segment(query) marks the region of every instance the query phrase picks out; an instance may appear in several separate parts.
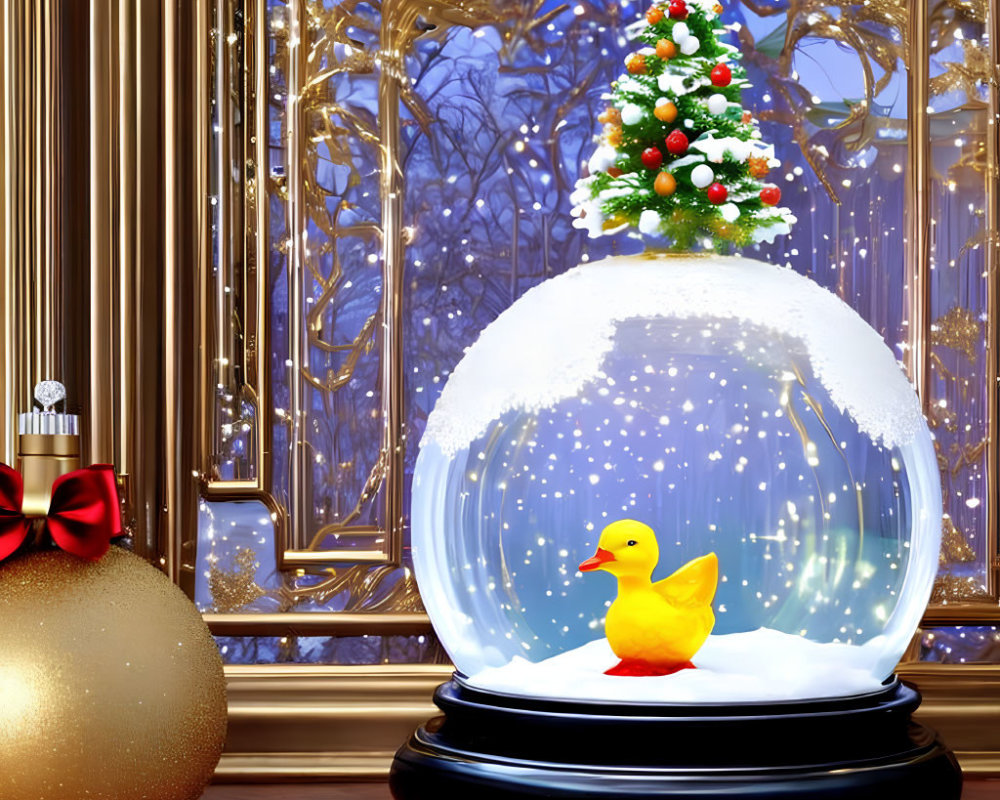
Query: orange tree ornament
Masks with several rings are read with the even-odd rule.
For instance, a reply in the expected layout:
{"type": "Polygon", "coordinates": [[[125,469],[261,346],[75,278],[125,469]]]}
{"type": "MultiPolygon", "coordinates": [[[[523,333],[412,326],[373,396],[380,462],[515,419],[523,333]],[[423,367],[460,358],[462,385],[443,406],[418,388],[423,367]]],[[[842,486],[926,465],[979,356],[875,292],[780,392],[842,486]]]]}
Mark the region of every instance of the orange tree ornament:
{"type": "Polygon", "coordinates": [[[644,55],[639,53],[635,53],[630,55],[626,62],[626,67],[629,73],[634,74],[645,74],[647,71],[646,59],[644,55]]]}
{"type": "Polygon", "coordinates": [[[769,173],[770,169],[767,157],[751,155],[748,160],[748,170],[751,176],[757,179],[764,179],[769,173]]]}
{"type": "Polygon", "coordinates": [[[667,123],[671,123],[676,120],[678,112],[676,105],[666,98],[660,98],[657,103],[654,109],[654,115],[662,122],[667,123]]]}
{"type": "Polygon", "coordinates": [[[620,135],[606,136],[591,164],[590,174],[578,181],[573,197],[575,225],[595,237],[617,233],[623,222],[645,235],[667,240],[671,249],[688,250],[706,243],[719,250],[773,241],[776,236],[789,233],[796,219],[789,209],[772,203],[774,192],[761,194],[769,171],[780,166],[772,145],[763,141],[757,120],[742,106],[742,91],[748,84],[738,49],[718,39],[726,31],[718,19],[722,7],[714,0],[674,0],[668,4],[659,4],[627,29],[637,49],[625,59],[626,73],[611,85],[610,103],[620,114],[620,135]],[[697,167],[710,167],[716,179],[709,185],[691,179],[697,167]],[[674,182],[669,192],[660,174],[669,173],[674,182]]]}
{"type": "Polygon", "coordinates": [[[657,41],[656,48],[656,54],[660,59],[668,60],[676,55],[677,50],[675,44],[671,41],[665,38],[657,41]]]}

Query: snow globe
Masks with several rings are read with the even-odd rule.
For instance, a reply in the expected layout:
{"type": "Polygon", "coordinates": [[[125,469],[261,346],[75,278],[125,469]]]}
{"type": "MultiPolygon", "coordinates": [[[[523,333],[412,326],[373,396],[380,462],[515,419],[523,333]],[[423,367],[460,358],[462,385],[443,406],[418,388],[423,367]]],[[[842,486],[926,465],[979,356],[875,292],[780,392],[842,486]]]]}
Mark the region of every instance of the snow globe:
{"type": "Polygon", "coordinates": [[[485,760],[433,759],[447,774],[418,785],[453,791],[499,785],[512,796],[525,796],[522,778],[546,786],[553,797],[659,797],[697,779],[704,797],[728,796],[740,775],[742,798],[849,790],[863,797],[885,796],[886,787],[927,783],[954,797],[956,763],[926,730],[916,742],[907,735],[909,714],[920,700],[891,675],[921,618],[936,571],[940,538],[940,488],[933,445],[915,393],[882,338],[839,298],[792,270],[734,256],[617,257],[576,268],[529,291],[487,328],[455,369],[427,425],[414,477],[412,522],[415,568],[425,606],[457,669],[436,699],[447,715],[440,732],[421,731],[397,759],[394,786],[402,798],[417,755],[426,760],[438,736],[464,747],[472,740],[491,754],[485,760]],[[718,573],[700,576],[715,625],[690,654],[691,669],[624,672],[614,636],[647,636],[651,626],[674,642],[698,624],[696,603],[676,615],[641,606],[632,620],[611,617],[631,578],[626,574],[594,574],[608,537],[624,525],[625,548],[652,533],[656,552],[638,580],[657,586],[684,565],[714,555],[718,573]]]}
{"type": "Polygon", "coordinates": [[[576,223],[596,237],[628,227],[668,238],[675,250],[587,262],[530,290],[489,325],[455,368],[427,422],[414,474],[411,523],[415,572],[425,606],[457,672],[435,697],[445,715],[420,729],[397,756],[390,782],[395,796],[695,797],[885,796],[907,790],[957,798],[960,785],[956,761],[932,733],[910,721],[920,697],[892,675],[926,607],[937,567],[942,509],[935,451],[918,398],[884,340],[839,298],[791,269],[736,256],[685,252],[707,239],[719,251],[781,236],[796,221],[766,177],[776,158],[738,102],[745,79],[734,48],[718,42],[715,3],[677,1],[653,8],[632,30],[641,45],[611,93],[604,135],[574,196],[576,223]]]}
{"type": "Polygon", "coordinates": [[[575,700],[678,703],[791,701],[879,692],[907,646],[927,601],[938,559],[941,506],[935,454],[916,395],[882,338],[839,298],[789,269],[734,257],[615,257],[576,268],[531,290],[487,328],[455,370],[427,424],[414,478],[412,520],[415,567],[425,605],[466,686],[511,695],[575,700]],[[625,519],[651,527],[659,548],[645,577],[656,581],[696,557],[714,552],[719,564],[712,633],[692,657],[696,669],[669,676],[605,675],[617,662],[604,634],[615,581],[578,568],[598,548],[601,531],[625,519]]]}

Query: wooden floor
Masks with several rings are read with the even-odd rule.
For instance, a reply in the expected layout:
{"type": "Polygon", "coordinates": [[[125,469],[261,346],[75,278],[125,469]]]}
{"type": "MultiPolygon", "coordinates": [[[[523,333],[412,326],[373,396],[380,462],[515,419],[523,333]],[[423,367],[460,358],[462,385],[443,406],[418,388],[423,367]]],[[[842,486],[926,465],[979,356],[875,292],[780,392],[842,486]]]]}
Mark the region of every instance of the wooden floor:
{"type": "MultiPolygon", "coordinates": [[[[209,787],[201,800],[321,800],[390,800],[390,795],[385,784],[372,783],[360,784],[341,784],[309,784],[252,786],[246,785],[217,785],[209,787]]],[[[1000,780],[993,781],[967,781],[962,796],[963,800],[1000,800],[1000,780]]]]}
{"type": "Polygon", "coordinates": [[[336,784],[246,785],[215,785],[208,787],[201,800],[390,800],[391,796],[386,785],[381,783],[357,783],[353,784],[340,783],[336,784]]]}

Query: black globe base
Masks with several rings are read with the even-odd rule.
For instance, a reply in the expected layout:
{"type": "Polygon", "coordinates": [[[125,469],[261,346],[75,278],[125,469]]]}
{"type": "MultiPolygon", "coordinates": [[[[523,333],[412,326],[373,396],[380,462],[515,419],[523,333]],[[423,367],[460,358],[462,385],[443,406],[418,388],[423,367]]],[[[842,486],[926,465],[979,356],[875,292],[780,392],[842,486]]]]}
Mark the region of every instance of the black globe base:
{"type": "Polygon", "coordinates": [[[390,777],[391,792],[397,800],[536,798],[674,798],[686,800],[815,799],[884,800],[897,797],[958,800],[961,792],[961,771],[953,755],[929,729],[910,720],[921,699],[916,691],[897,682],[876,694],[851,699],[757,705],[645,706],[637,704],[603,704],[522,699],[474,690],[454,679],[438,688],[435,701],[445,714],[422,726],[397,753],[390,777]]]}

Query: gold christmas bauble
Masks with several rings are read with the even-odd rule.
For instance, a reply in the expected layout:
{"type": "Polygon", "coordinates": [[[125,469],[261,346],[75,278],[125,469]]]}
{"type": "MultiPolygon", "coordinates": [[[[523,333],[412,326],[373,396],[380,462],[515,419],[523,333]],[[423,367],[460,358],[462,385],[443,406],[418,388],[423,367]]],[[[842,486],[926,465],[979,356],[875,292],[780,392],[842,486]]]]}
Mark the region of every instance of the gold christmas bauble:
{"type": "Polygon", "coordinates": [[[226,697],[222,664],[215,643],[195,606],[168,578],[139,557],[114,546],[100,562],[87,562],[59,551],[32,553],[0,565],[0,797],[4,800],[192,800],[200,796],[220,758],[226,730],[226,697]]]}

